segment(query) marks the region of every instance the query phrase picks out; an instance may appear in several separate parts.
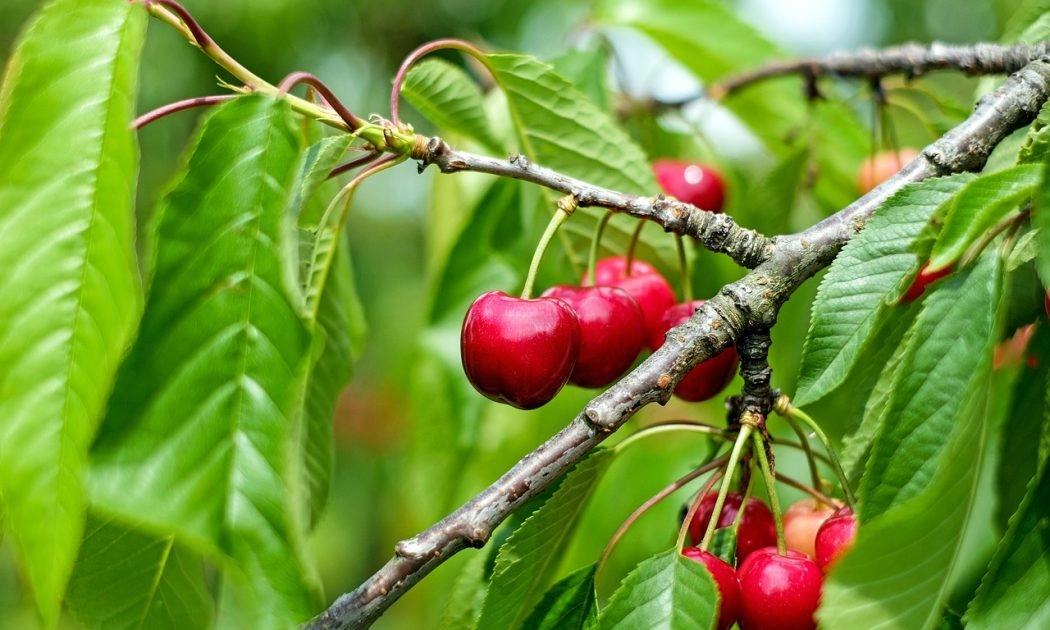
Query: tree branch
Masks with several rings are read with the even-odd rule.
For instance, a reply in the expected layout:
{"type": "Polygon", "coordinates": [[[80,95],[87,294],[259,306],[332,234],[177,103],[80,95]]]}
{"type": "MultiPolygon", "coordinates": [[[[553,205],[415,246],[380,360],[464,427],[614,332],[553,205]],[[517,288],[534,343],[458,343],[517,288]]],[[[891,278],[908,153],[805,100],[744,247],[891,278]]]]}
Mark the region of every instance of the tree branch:
{"type": "Polygon", "coordinates": [[[965,46],[951,46],[937,43],[926,45],[912,43],[884,49],[867,49],[851,53],[838,53],[825,57],[772,63],[767,66],[712,84],[708,92],[711,98],[719,99],[747,86],[770,78],[796,74],[805,76],[810,80],[827,75],[874,79],[893,74],[903,74],[909,77],[915,77],[939,70],[960,70],[968,75],[1005,74],[1016,72],[1030,62],[1050,53],[1050,41],[1033,45],[1005,46],[985,43],[965,46]]]}
{"type": "MultiPolygon", "coordinates": [[[[1050,94],[1050,62],[1039,59],[1010,77],[1003,86],[981,99],[972,116],[923,151],[919,157],[886,182],[831,217],[798,234],[772,239],[769,251],[746,277],[725,287],[666,339],[663,346],[615,385],[592,400],[565,428],[516,464],[496,482],[429,529],[397,545],[394,557],[356,590],[338,598],[331,607],[307,625],[313,629],[360,628],[369,626],[383,611],[432,570],[466,546],[482,547],[495,529],[514,510],[549,486],[646,404],[666,402],[677,382],[697,363],[723,350],[747,332],[770,329],[780,307],[805,280],[830,263],[844,244],[860,229],[878,206],[906,184],[942,174],[981,168],[993,148],[1008,134],[1031,121],[1050,94]]],[[[446,160],[445,172],[472,169],[527,180],[587,199],[594,205],[622,209],[644,218],[658,215],[657,203],[599,189],[518,160],[503,161],[458,153],[435,143],[433,164],[446,160]]]]}

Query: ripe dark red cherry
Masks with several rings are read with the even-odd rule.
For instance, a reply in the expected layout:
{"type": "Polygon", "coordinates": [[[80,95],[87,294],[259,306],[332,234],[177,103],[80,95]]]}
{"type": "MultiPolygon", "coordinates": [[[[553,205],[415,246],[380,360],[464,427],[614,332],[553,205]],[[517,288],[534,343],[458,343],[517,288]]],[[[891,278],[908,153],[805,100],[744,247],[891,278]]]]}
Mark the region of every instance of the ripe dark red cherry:
{"type": "MultiPolygon", "coordinates": [[[[643,261],[633,260],[628,276],[626,259],[621,256],[604,258],[595,264],[595,284],[599,286],[613,286],[621,288],[635,298],[643,313],[647,338],[658,324],[663,314],[676,301],[674,291],[665,278],[651,265],[643,261]]],[[[584,284],[589,284],[589,278],[584,278],[584,284]]]]}
{"type": "Polygon", "coordinates": [[[738,576],[734,568],[718,557],[708,552],[695,547],[687,547],[682,550],[682,555],[704,565],[715,581],[719,593],[720,601],[716,626],[716,630],[726,630],[734,624],[739,617],[741,595],[738,576]]]}
{"type": "Polygon", "coordinates": [[[784,513],[783,524],[786,546],[790,549],[804,553],[812,558],[815,557],[815,541],[816,535],[822,523],[835,513],[836,509],[812,498],[800,500],[791,505],[784,513]]]}
{"type": "Polygon", "coordinates": [[[926,263],[920,270],[916,277],[902,298],[902,302],[911,302],[919,298],[925,291],[928,285],[950,274],[952,270],[952,265],[935,271],[929,271],[929,263],[926,263]]]}
{"type": "Polygon", "coordinates": [[[580,342],[578,358],[568,381],[581,387],[594,388],[607,386],[623,374],[633,362],[645,344],[644,323],[642,311],[635,299],[623,289],[608,286],[582,287],[560,285],[548,289],[542,296],[561,299],[570,305],[576,313],[580,328],[580,342]]]}
{"type": "Polygon", "coordinates": [[[786,556],[779,556],[775,547],[767,547],[755,551],[740,566],[738,572],[741,589],[741,614],[739,622],[741,630],[811,630],[816,628],[815,613],[820,603],[823,581],[823,574],[815,562],[804,554],[789,549],[786,556]]]}
{"type": "MultiPolygon", "coordinates": [[[[750,497],[746,505],[737,534],[736,562],[741,562],[757,549],[776,544],[776,532],[772,513],[764,503],[756,498],[750,497]]],[[[689,526],[690,536],[694,544],[699,544],[705,533],[713,513],[717,497],[716,493],[708,493],[703,499],[689,526]]],[[[726,497],[721,514],[717,522],[716,528],[731,527],[735,520],[743,498],[739,493],[729,493],[726,497]]]]}
{"type": "Polygon", "coordinates": [[[496,290],[479,296],[468,309],[461,332],[461,359],[467,378],[477,390],[488,398],[523,409],[536,408],[551,400],[568,380],[578,356],[580,341],[580,331],[576,314],[568,304],[557,298],[520,299],[496,290]]]}
{"type": "MultiPolygon", "coordinates": [[[[735,348],[731,346],[715,356],[693,367],[679,383],[673,392],[680,398],[690,402],[697,402],[709,399],[720,393],[732,380],[736,373],[739,363],[738,355],[735,348]]],[[[664,313],[657,328],[650,331],[649,348],[654,351],[664,344],[666,333],[673,327],[686,321],[705,303],[704,299],[673,305],[664,313]]]]}
{"type": "Polygon", "coordinates": [[[817,533],[815,544],[815,559],[819,567],[825,572],[830,570],[837,561],[852,547],[857,532],[857,523],[854,513],[847,507],[843,507],[822,524],[817,533]]]}
{"type": "Polygon", "coordinates": [[[667,160],[659,160],[653,163],[654,173],[659,184],[665,193],[679,200],[709,211],[718,213],[722,212],[725,199],[725,184],[720,174],[709,166],[685,161],[667,160]]]}

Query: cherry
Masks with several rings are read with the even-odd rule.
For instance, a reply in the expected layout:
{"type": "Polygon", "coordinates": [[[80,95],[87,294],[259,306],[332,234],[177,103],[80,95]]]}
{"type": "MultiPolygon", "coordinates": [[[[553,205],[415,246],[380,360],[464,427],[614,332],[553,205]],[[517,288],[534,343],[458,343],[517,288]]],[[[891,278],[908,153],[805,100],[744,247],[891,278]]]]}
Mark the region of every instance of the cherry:
{"type": "Polygon", "coordinates": [[[623,289],[608,286],[582,287],[560,285],[548,289],[542,296],[561,299],[572,307],[578,318],[580,329],[580,343],[578,357],[569,380],[573,384],[590,388],[603,387],[613,382],[631,365],[645,344],[643,313],[636,300],[623,289]]]}
{"type": "MultiPolygon", "coordinates": [[[[750,497],[747,501],[737,534],[736,558],[738,563],[742,561],[757,549],[776,544],[776,532],[772,513],[764,503],[754,497],[750,497]]],[[[710,493],[704,496],[689,526],[690,535],[694,544],[699,544],[705,533],[713,513],[717,497],[716,493],[710,493]]],[[[732,527],[743,499],[742,494],[730,492],[726,497],[723,508],[716,525],[717,528],[732,527]]]]}
{"type": "MultiPolygon", "coordinates": [[[[717,355],[706,360],[693,367],[679,383],[673,392],[682,399],[691,402],[707,400],[717,395],[731,382],[736,373],[739,361],[735,347],[729,347],[717,355]]],[[[705,303],[703,299],[674,305],[665,311],[657,328],[650,330],[649,347],[654,351],[664,344],[666,334],[671,328],[687,320],[705,303]]]]}
{"type": "Polygon", "coordinates": [[[889,151],[881,152],[869,157],[862,162],[858,170],[857,181],[857,189],[860,194],[865,194],[897,173],[904,166],[916,158],[920,154],[915,148],[903,148],[898,151],[889,151]]]}
{"type": "Polygon", "coordinates": [[[786,544],[788,548],[805,554],[812,558],[815,557],[815,538],[820,525],[836,512],[835,508],[814,499],[802,499],[793,504],[784,512],[783,525],[786,544]]]}
{"type": "Polygon", "coordinates": [[[741,614],[739,622],[741,630],[810,630],[816,628],[815,613],[820,603],[823,580],[823,575],[815,562],[804,554],[789,549],[785,555],[778,555],[776,547],[765,547],[754,552],[743,562],[738,571],[741,589],[741,614]]]}
{"type": "MultiPolygon", "coordinates": [[[[647,337],[657,325],[666,309],[675,303],[675,295],[670,283],[651,265],[641,260],[632,260],[630,274],[628,274],[626,258],[617,256],[600,259],[595,266],[595,284],[599,286],[612,286],[621,288],[634,297],[642,311],[647,337]]],[[[590,278],[584,278],[584,284],[588,284],[590,278]]]]}
{"type": "Polygon", "coordinates": [[[720,174],[710,166],[685,161],[667,160],[658,160],[652,165],[657,181],[665,193],[683,202],[691,204],[705,210],[717,213],[722,212],[725,199],[725,184],[720,174]]]}
{"type": "Polygon", "coordinates": [[[925,291],[928,285],[950,274],[952,270],[951,265],[935,271],[929,271],[929,263],[926,263],[920,270],[916,277],[902,298],[902,302],[911,302],[919,298],[925,291]]]}
{"type": "Polygon", "coordinates": [[[840,509],[822,524],[817,533],[815,541],[815,559],[820,568],[825,572],[830,570],[833,566],[852,546],[856,535],[857,523],[854,513],[848,506],[840,509]]]}
{"type": "Polygon", "coordinates": [[[739,617],[741,596],[739,580],[736,572],[733,567],[715,555],[695,547],[687,547],[681,550],[682,555],[704,565],[715,581],[720,600],[716,626],[716,630],[726,630],[734,624],[739,617]]]}
{"type": "Polygon", "coordinates": [[[468,309],[461,332],[461,359],[467,378],[476,389],[488,398],[523,409],[536,408],[551,400],[567,381],[575,364],[580,344],[580,331],[576,314],[566,302],[555,298],[524,299],[510,296],[500,291],[490,291],[479,296],[468,309]]]}

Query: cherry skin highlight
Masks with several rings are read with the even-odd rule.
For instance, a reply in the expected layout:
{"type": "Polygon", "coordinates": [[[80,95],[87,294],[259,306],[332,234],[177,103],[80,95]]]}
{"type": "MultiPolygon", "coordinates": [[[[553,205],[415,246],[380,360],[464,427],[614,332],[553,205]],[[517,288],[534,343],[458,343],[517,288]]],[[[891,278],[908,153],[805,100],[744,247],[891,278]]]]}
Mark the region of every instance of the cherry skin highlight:
{"type": "Polygon", "coordinates": [[[725,200],[725,184],[721,175],[713,168],[707,165],[691,162],[665,159],[654,162],[653,167],[654,173],[660,186],[665,193],[681,201],[711,212],[722,213],[725,200]]]}
{"type": "MultiPolygon", "coordinates": [[[[727,348],[717,355],[694,366],[678,384],[673,392],[680,398],[690,402],[698,402],[712,398],[725,389],[735,376],[739,363],[737,351],[733,346],[727,348]]],[[[672,328],[688,320],[705,302],[703,299],[677,304],[667,309],[661,318],[659,326],[650,331],[649,348],[655,352],[664,343],[667,332],[672,328]]]]}
{"type": "Polygon", "coordinates": [[[631,365],[645,344],[643,313],[636,300],[622,288],[608,286],[582,287],[559,285],[545,291],[543,296],[561,299],[572,307],[578,318],[580,329],[580,342],[578,358],[570,376],[569,382],[582,387],[591,388],[605,387],[621,376],[631,365]]]}
{"type": "MultiPolygon", "coordinates": [[[[599,286],[613,286],[623,289],[635,299],[642,310],[646,337],[657,327],[663,314],[676,300],[673,288],[667,281],[652,265],[640,260],[633,260],[628,274],[626,259],[618,256],[601,259],[595,264],[595,284],[599,286]]],[[[584,278],[584,285],[589,284],[589,278],[584,278]]]]}
{"type": "Polygon", "coordinates": [[[812,630],[816,628],[815,613],[820,603],[823,583],[823,574],[815,562],[804,554],[790,550],[783,556],[779,555],[775,547],[766,547],[753,552],[740,566],[738,572],[741,588],[741,613],[739,624],[742,630],[812,630]]]}
{"type": "Polygon", "coordinates": [[[815,541],[815,559],[819,567],[825,572],[829,571],[840,558],[852,547],[857,532],[857,523],[855,515],[847,506],[839,510],[820,526],[815,541]]]}
{"type": "Polygon", "coordinates": [[[496,290],[479,296],[468,309],[461,331],[461,359],[467,378],[478,391],[490,399],[524,409],[536,408],[550,401],[568,380],[577,359],[580,343],[580,328],[575,312],[566,302],[555,298],[521,299],[496,290]]]}
{"type": "Polygon", "coordinates": [[[739,619],[741,593],[738,576],[734,568],[715,555],[695,547],[687,547],[682,550],[682,555],[703,565],[712,576],[716,584],[719,593],[720,601],[716,626],[716,630],[727,630],[739,619]]]}
{"type": "MultiPolygon", "coordinates": [[[[755,497],[750,497],[747,502],[737,534],[736,557],[738,564],[756,550],[776,543],[776,532],[772,513],[764,503],[755,497]]],[[[705,533],[714,511],[717,495],[714,491],[704,496],[689,526],[690,537],[694,544],[699,544],[705,533]]],[[[731,492],[726,497],[716,528],[732,527],[740,508],[743,497],[740,493],[731,492]]]]}
{"type": "Polygon", "coordinates": [[[784,512],[783,519],[785,542],[788,548],[805,554],[812,558],[815,558],[815,541],[817,532],[822,524],[836,512],[836,508],[820,502],[814,499],[802,499],[793,504],[784,512]]]}

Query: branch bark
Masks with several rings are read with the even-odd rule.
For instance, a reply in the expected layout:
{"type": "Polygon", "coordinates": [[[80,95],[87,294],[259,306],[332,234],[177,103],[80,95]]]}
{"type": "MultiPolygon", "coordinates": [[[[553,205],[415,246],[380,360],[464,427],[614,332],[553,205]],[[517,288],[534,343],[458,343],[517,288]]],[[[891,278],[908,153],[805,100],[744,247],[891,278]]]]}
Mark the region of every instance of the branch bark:
{"type": "Polygon", "coordinates": [[[711,98],[723,98],[745,87],[770,78],[789,75],[802,75],[811,80],[827,75],[874,79],[893,74],[915,77],[939,70],[958,70],[968,75],[1005,74],[1016,72],[1031,62],[1050,53],[1050,41],[1036,44],[1007,46],[986,43],[963,46],[952,46],[936,43],[925,45],[913,43],[882,49],[869,49],[848,53],[837,53],[824,58],[815,58],[772,63],[751,72],[740,74],[721,82],[712,84],[708,92],[711,98]]]}
{"type": "MultiPolygon", "coordinates": [[[[615,209],[658,222],[674,231],[690,229],[700,241],[722,242],[719,251],[751,251],[739,257],[751,263],[753,270],[741,280],[728,285],[668,337],[664,345],[619,382],[592,400],[565,428],[520,461],[492,485],[426,531],[398,544],[393,558],[357,589],[338,598],[331,607],[306,626],[313,629],[362,628],[371,625],[391,604],[436,567],[463,548],[483,546],[499,523],[525,502],[539,494],[638,411],[652,402],[666,403],[675,385],[691,367],[740,340],[745,332],[768,330],[775,322],[779,308],[803,282],[830,263],[844,245],[886,199],[907,184],[943,174],[980,169],[995,146],[1011,132],[1031,122],[1050,93],[1050,62],[1038,59],[1011,76],[1003,86],[981,99],[972,116],[934,143],[892,178],[840,211],[801,233],[763,240],[732,224],[724,237],[710,234],[724,224],[710,217],[678,216],[677,211],[698,214],[689,207],[664,200],[633,197],[587,185],[519,159],[499,160],[457,152],[438,140],[429,143],[427,151],[444,172],[474,170],[518,178],[576,196],[582,203],[615,209]],[[761,253],[742,241],[762,242],[761,253]]],[[[748,359],[761,371],[763,361],[753,356],[748,359]]],[[[766,376],[756,373],[757,392],[766,376]]]]}

